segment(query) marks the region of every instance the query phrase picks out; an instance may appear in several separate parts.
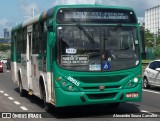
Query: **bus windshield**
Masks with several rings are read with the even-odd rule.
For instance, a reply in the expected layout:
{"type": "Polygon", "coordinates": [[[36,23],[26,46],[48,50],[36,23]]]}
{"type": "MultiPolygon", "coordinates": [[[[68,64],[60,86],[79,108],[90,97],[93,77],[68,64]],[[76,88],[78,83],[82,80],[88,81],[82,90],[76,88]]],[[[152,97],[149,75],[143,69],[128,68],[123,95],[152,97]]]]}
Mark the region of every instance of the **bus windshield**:
{"type": "Polygon", "coordinates": [[[79,26],[67,25],[65,26],[58,26],[57,29],[58,54],[57,58],[59,66],[64,69],[78,71],[114,71],[128,69],[137,66],[139,63],[139,43],[137,33],[137,29],[136,27],[132,27],[116,26],[85,26],[81,25],[79,26]]]}

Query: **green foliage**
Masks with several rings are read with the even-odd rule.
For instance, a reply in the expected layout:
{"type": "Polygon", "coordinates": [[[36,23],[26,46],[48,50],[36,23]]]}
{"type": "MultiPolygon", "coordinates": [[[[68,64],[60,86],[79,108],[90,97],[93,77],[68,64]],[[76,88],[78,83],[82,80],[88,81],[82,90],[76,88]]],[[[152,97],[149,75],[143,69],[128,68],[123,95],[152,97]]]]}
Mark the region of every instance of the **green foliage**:
{"type": "Polygon", "coordinates": [[[156,39],[156,47],[154,48],[154,52],[156,56],[156,58],[160,58],[160,34],[156,39]]]}
{"type": "Polygon", "coordinates": [[[142,60],[142,63],[147,63],[147,64],[151,62],[151,60],[142,60]]]}
{"type": "Polygon", "coordinates": [[[4,52],[12,48],[11,47],[10,45],[0,44],[0,51],[3,51],[4,52]]]}
{"type": "Polygon", "coordinates": [[[149,30],[145,30],[144,37],[145,35],[145,46],[148,47],[153,47],[154,37],[152,33],[151,34],[149,30]]]}
{"type": "Polygon", "coordinates": [[[154,52],[156,56],[156,58],[160,58],[160,47],[156,47],[155,49],[154,47],[154,52]]]}
{"type": "Polygon", "coordinates": [[[150,32],[149,30],[145,30],[145,34],[144,32],[145,38],[145,47],[148,48],[153,48],[155,56],[157,57],[155,58],[160,58],[160,35],[159,35],[155,38],[154,37],[155,36],[151,33],[150,32]],[[154,38],[155,40],[156,39],[156,46],[154,46],[154,38]]]}
{"type": "Polygon", "coordinates": [[[156,39],[156,45],[160,47],[160,34],[156,39]]]}
{"type": "Polygon", "coordinates": [[[5,38],[0,38],[0,40],[10,40],[10,38],[7,38],[3,39],[5,38]]]}

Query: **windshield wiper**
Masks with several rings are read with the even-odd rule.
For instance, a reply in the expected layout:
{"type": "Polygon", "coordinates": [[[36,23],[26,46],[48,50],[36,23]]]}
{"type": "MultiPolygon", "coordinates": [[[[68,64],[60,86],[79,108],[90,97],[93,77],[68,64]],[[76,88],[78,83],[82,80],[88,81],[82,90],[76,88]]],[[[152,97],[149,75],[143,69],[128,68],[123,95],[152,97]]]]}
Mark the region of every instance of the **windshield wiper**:
{"type": "Polygon", "coordinates": [[[90,35],[80,24],[81,23],[77,23],[76,25],[83,33],[88,39],[90,42],[94,44],[96,42],[94,40],[90,35]]]}

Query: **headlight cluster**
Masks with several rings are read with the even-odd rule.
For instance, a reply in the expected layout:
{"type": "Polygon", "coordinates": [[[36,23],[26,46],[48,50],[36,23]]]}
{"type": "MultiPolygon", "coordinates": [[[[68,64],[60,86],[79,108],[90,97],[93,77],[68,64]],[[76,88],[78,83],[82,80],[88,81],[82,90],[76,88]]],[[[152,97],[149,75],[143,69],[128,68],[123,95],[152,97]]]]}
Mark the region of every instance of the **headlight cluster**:
{"type": "Polygon", "coordinates": [[[125,88],[131,88],[136,87],[139,83],[141,79],[140,77],[141,77],[139,74],[138,76],[130,80],[125,86],[125,88]]]}
{"type": "Polygon", "coordinates": [[[75,85],[68,80],[67,78],[63,77],[64,78],[60,77],[56,79],[58,83],[62,88],[63,89],[67,91],[69,91],[78,92],[79,90],[76,85],[75,85]]]}

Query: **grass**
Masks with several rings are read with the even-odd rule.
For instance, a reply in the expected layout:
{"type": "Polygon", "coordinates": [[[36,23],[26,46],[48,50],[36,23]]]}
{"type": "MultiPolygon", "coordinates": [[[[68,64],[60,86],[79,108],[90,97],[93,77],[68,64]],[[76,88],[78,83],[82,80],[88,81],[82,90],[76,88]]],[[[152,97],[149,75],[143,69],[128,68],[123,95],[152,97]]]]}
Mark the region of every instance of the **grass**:
{"type": "Polygon", "coordinates": [[[142,70],[146,70],[145,69],[147,66],[152,60],[142,60],[142,70]]]}
{"type": "Polygon", "coordinates": [[[153,60],[142,60],[142,64],[144,63],[148,63],[147,64],[153,60]]]}

